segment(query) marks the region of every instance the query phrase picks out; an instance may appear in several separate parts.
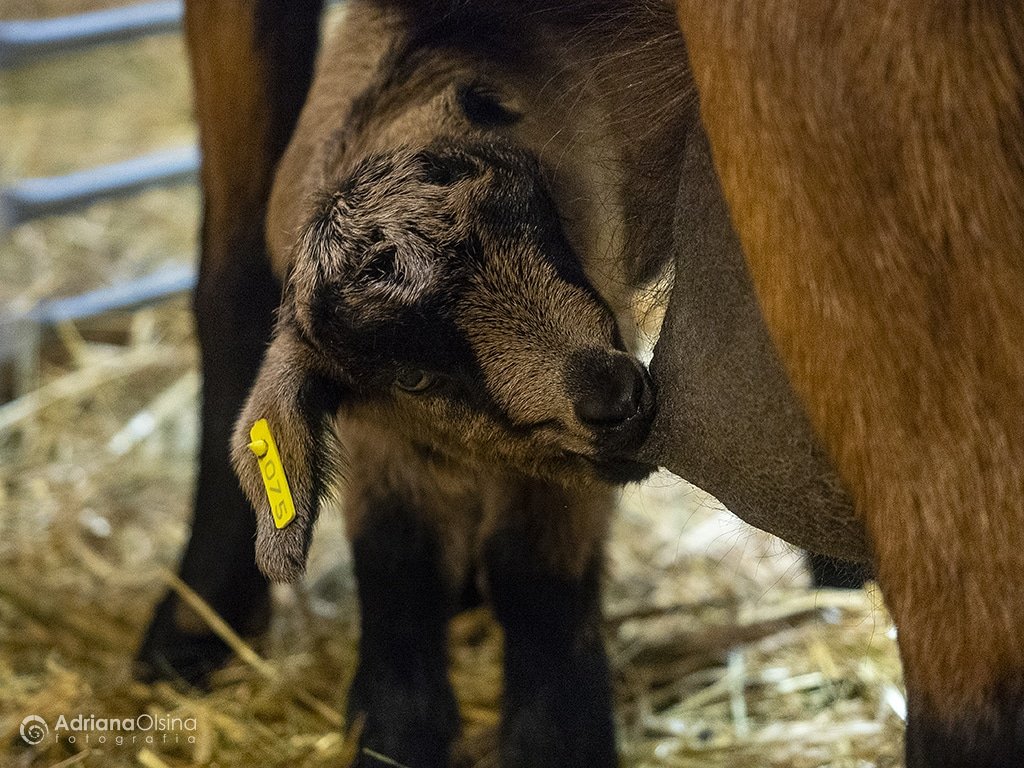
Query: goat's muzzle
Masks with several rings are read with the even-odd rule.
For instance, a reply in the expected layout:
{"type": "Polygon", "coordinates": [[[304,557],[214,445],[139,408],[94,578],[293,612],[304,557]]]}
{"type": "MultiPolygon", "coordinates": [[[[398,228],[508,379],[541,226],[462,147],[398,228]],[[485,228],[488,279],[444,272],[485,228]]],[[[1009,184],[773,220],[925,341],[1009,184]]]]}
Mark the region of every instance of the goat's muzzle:
{"type": "Polygon", "coordinates": [[[652,379],[642,364],[627,353],[590,347],[573,354],[566,368],[566,383],[577,419],[593,436],[594,454],[588,458],[602,478],[614,483],[623,483],[641,479],[654,470],[653,466],[635,460],[632,455],[647,437],[654,419],[656,402],[652,379]]]}

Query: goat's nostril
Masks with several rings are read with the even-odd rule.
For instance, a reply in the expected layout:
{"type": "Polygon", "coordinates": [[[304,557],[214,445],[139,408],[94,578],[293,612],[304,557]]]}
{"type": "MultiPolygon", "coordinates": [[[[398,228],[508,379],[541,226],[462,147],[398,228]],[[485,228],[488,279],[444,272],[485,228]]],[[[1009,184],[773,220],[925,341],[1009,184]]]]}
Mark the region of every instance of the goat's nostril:
{"type": "Polygon", "coordinates": [[[598,360],[592,360],[589,366],[591,378],[581,390],[575,401],[575,412],[581,422],[598,427],[613,427],[633,417],[640,408],[646,384],[642,369],[630,356],[620,353],[614,353],[598,360]]]}

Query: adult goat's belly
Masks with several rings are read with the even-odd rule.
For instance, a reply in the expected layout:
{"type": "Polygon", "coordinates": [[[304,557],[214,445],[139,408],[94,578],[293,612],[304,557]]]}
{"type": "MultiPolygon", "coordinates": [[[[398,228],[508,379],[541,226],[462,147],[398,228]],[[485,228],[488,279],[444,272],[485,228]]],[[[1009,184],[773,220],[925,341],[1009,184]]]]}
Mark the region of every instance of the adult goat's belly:
{"type": "Polygon", "coordinates": [[[711,493],[746,522],[809,550],[853,560],[868,560],[869,553],[863,525],[854,514],[852,504],[787,377],[768,334],[714,169],[703,130],[696,126],[688,139],[675,223],[675,284],[651,370],[658,388],[658,412],[651,438],[641,451],[644,459],[660,464],[711,493]]]}

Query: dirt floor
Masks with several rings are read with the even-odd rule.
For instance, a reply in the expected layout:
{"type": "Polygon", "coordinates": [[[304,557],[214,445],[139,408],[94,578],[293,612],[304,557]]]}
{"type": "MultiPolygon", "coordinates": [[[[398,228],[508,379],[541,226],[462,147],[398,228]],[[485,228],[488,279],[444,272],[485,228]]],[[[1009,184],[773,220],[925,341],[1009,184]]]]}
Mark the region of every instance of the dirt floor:
{"type": "MultiPolygon", "coordinates": [[[[164,590],[177,587],[172,573],[187,531],[196,438],[196,357],[187,300],[180,298],[141,311],[59,327],[45,338],[32,387],[0,406],[0,765],[16,767],[345,766],[353,754],[340,720],[357,645],[353,592],[340,516],[329,512],[319,526],[308,579],[299,587],[277,590],[275,619],[267,636],[252,644],[230,637],[241,652],[205,695],[136,683],[131,678],[131,657],[153,606],[164,590]],[[136,718],[136,731],[116,730],[101,718],[136,718]]],[[[892,626],[876,592],[811,592],[799,552],[733,518],[711,498],[672,476],[659,475],[642,487],[625,490],[608,563],[606,629],[615,677],[624,767],[851,768],[898,765],[905,708],[892,626]]],[[[26,176],[53,174],[192,141],[187,74],[180,39],[169,36],[82,53],[0,74],[0,184],[26,176]]],[[[198,196],[186,186],[93,206],[77,216],[46,219],[0,234],[0,310],[13,311],[46,297],[71,294],[194,259],[198,196]]],[[[452,674],[464,715],[464,752],[478,766],[494,765],[493,739],[500,688],[501,637],[487,611],[459,616],[451,632],[452,674]]],[[[0,19],[111,5],[105,1],[0,2],[0,19]]]]}

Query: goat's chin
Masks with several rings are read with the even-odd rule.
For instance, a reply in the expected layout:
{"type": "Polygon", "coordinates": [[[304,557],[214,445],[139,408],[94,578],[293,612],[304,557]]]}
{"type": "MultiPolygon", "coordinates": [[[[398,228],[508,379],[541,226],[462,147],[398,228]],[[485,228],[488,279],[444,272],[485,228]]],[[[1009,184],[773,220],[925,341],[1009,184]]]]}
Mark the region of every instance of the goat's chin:
{"type": "Polygon", "coordinates": [[[518,445],[510,450],[496,449],[492,443],[435,444],[429,448],[435,459],[442,457],[465,466],[470,470],[486,473],[499,472],[511,472],[552,482],[569,487],[586,487],[596,482],[609,485],[623,485],[644,480],[657,469],[655,465],[624,457],[593,453],[585,453],[555,445],[518,445]]]}
{"type": "Polygon", "coordinates": [[[546,459],[538,456],[530,468],[520,467],[526,473],[569,486],[587,486],[597,482],[609,485],[623,485],[644,480],[658,468],[653,465],[628,458],[586,455],[574,452],[566,452],[546,459]]]}
{"type": "Polygon", "coordinates": [[[586,457],[597,477],[604,482],[616,485],[624,485],[629,483],[642,481],[658,469],[655,465],[624,458],[594,458],[586,457]]]}

